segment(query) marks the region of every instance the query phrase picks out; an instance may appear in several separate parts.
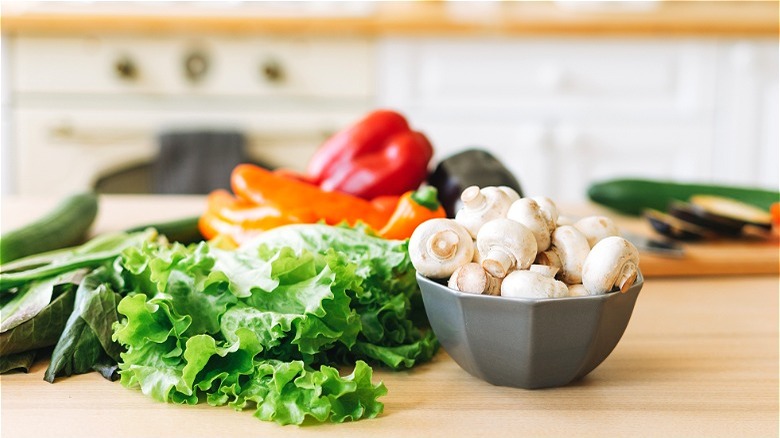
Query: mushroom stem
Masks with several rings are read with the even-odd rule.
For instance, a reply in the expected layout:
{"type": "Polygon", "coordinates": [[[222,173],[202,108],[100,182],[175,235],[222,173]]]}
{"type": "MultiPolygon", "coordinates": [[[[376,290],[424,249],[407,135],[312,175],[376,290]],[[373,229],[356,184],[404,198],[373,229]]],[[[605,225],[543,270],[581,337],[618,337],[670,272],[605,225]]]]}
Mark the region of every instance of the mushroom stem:
{"type": "Polygon", "coordinates": [[[449,230],[444,230],[433,233],[428,240],[427,245],[432,256],[440,260],[446,260],[452,257],[457,250],[460,240],[456,232],[449,230]]]}
{"type": "Polygon", "coordinates": [[[487,272],[496,277],[501,278],[505,277],[515,263],[515,258],[507,251],[499,247],[491,248],[482,262],[483,267],[487,272]]]}
{"type": "Polygon", "coordinates": [[[429,278],[449,278],[458,267],[471,261],[474,253],[474,244],[468,230],[453,220],[442,218],[434,218],[426,221],[416,227],[409,240],[408,251],[412,264],[419,274],[429,278]]]}
{"type": "Polygon", "coordinates": [[[636,264],[631,263],[626,263],[623,267],[614,284],[619,288],[622,293],[624,293],[635,283],[637,276],[638,272],[636,264]]]}
{"type": "Polygon", "coordinates": [[[490,275],[477,263],[469,263],[460,267],[453,273],[448,282],[448,287],[463,292],[493,295],[500,295],[500,290],[501,280],[490,275]]]}
{"type": "Polygon", "coordinates": [[[484,194],[482,194],[480,188],[477,186],[470,186],[463,191],[461,195],[461,200],[466,208],[471,209],[478,209],[484,206],[486,202],[486,198],[484,194]]]}
{"type": "Polygon", "coordinates": [[[461,194],[462,206],[455,215],[455,220],[467,229],[471,236],[475,238],[480,228],[486,223],[495,219],[505,217],[511,203],[509,196],[507,194],[496,187],[486,187],[481,189],[476,186],[468,186],[461,194]]]}
{"type": "Polygon", "coordinates": [[[555,278],[556,275],[560,268],[553,266],[541,264],[532,264],[529,268],[530,271],[534,271],[551,278],[555,278]]]}
{"type": "Polygon", "coordinates": [[[556,251],[551,249],[546,251],[540,252],[537,256],[534,263],[536,264],[548,266],[556,268],[559,270],[562,266],[561,260],[556,251]]]}

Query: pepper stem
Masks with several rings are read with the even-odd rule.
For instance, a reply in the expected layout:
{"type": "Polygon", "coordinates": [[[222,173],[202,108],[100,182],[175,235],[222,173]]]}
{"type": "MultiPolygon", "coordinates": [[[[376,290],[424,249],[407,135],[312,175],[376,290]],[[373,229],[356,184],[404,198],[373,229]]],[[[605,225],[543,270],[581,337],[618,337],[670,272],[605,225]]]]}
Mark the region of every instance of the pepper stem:
{"type": "Polygon", "coordinates": [[[421,206],[426,208],[431,211],[436,211],[440,206],[440,204],[437,197],[438,193],[436,188],[432,186],[427,186],[415,191],[411,195],[411,199],[415,202],[421,206]]]}

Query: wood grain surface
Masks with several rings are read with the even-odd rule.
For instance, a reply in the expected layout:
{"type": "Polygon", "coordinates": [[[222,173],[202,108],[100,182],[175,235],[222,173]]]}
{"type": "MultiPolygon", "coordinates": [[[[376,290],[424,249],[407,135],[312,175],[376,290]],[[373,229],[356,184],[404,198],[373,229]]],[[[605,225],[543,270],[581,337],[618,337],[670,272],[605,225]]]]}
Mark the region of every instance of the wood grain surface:
{"type": "Polygon", "coordinates": [[[186,437],[244,436],[392,437],[405,436],[444,437],[479,436],[593,436],[778,437],[778,281],[776,277],[722,277],[716,278],[647,280],[630,323],[620,343],[604,363],[583,379],[567,387],[541,390],[526,390],[492,386],[465,373],[443,351],[431,362],[405,372],[377,371],[375,379],[384,381],[390,393],[383,399],[385,410],[379,418],[338,425],[281,426],[256,420],[249,411],[241,412],[206,405],[186,406],[159,403],[117,383],[108,382],[94,373],[59,380],[53,385],[41,380],[46,363],[38,363],[30,374],[13,374],[0,377],[2,437],[132,437],[147,436],[186,437]]]}

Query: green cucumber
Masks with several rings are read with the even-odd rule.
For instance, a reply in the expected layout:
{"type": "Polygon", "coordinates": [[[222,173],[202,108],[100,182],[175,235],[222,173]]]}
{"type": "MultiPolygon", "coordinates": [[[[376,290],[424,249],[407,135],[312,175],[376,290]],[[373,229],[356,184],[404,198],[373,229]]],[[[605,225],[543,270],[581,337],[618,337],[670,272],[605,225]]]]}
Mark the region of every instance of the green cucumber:
{"type": "Polygon", "coordinates": [[[758,188],[703,184],[692,184],[663,181],[636,179],[616,179],[595,183],[589,187],[587,194],[592,201],[628,215],[639,215],[646,209],[653,209],[665,211],[672,200],[687,201],[694,195],[714,195],[731,198],[768,210],[772,203],[780,201],[780,192],[758,188]]]}
{"type": "Polygon", "coordinates": [[[86,192],[68,196],[47,213],[33,222],[4,234],[0,238],[0,264],[31,255],[76,245],[83,242],[98,213],[98,195],[91,192],[86,192]]]}
{"type": "Polygon", "coordinates": [[[198,226],[199,216],[193,216],[164,222],[141,225],[125,230],[127,232],[135,232],[142,231],[148,228],[153,228],[157,230],[158,234],[163,235],[171,242],[178,242],[184,244],[196,243],[204,240],[198,226]]]}

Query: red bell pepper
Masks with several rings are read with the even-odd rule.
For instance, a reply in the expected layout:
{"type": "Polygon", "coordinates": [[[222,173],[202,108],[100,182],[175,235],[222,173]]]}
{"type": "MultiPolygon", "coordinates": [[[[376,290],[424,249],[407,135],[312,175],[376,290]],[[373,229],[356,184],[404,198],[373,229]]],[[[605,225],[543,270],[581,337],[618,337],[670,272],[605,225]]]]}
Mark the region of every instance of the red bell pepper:
{"type": "Polygon", "coordinates": [[[412,130],[403,116],[394,111],[380,110],[371,113],[357,123],[336,134],[328,140],[315,152],[308,165],[306,178],[326,191],[339,191],[367,199],[388,195],[400,196],[408,191],[416,189],[426,179],[428,172],[428,164],[433,155],[433,146],[422,133],[412,130]]]}

